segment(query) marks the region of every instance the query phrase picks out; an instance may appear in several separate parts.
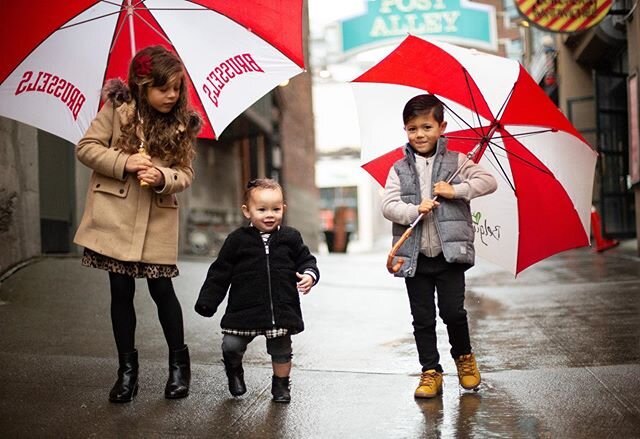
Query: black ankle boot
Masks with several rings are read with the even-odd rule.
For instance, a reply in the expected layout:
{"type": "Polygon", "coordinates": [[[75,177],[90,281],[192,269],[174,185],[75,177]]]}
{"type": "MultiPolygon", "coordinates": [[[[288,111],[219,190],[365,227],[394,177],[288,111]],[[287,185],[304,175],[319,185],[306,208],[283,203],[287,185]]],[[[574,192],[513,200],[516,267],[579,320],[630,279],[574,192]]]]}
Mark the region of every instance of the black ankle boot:
{"type": "Polygon", "coordinates": [[[169,399],[176,399],[188,396],[191,375],[190,370],[190,360],[188,348],[186,345],[181,349],[169,352],[169,377],[165,389],[165,397],[169,399]]]}
{"type": "Polygon", "coordinates": [[[129,353],[119,354],[119,361],[118,378],[109,394],[109,401],[115,403],[122,403],[132,401],[137,393],[138,389],[138,353],[136,349],[135,351],[129,353]]]}
{"type": "Polygon", "coordinates": [[[229,356],[223,353],[223,362],[225,366],[225,371],[228,378],[228,385],[230,393],[234,396],[238,396],[243,395],[246,391],[246,387],[244,379],[244,373],[241,361],[237,366],[232,366],[233,362],[231,361],[229,356]]]}
{"type": "Polygon", "coordinates": [[[279,403],[289,403],[291,399],[290,392],[290,384],[289,377],[278,377],[274,375],[272,378],[272,389],[273,401],[279,403]]]}

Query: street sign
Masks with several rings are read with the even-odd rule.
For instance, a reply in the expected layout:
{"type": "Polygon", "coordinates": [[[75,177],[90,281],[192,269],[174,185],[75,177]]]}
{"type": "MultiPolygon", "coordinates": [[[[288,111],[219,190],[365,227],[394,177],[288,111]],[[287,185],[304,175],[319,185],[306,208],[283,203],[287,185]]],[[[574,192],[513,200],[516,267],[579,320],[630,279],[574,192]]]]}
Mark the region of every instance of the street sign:
{"type": "Polygon", "coordinates": [[[420,36],[433,37],[439,40],[491,51],[497,51],[496,11],[494,6],[462,0],[370,0],[368,4],[368,9],[365,14],[340,21],[340,27],[342,34],[342,52],[363,50],[406,37],[409,34],[420,36]]]}

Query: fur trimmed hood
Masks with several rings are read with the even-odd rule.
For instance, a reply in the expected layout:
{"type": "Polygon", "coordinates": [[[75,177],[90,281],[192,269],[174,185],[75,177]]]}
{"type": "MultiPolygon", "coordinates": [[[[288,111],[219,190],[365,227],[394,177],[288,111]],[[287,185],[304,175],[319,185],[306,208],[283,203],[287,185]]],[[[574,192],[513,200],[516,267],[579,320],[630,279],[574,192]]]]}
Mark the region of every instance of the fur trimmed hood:
{"type": "Polygon", "coordinates": [[[102,92],[102,100],[111,100],[115,108],[125,103],[130,103],[132,99],[129,87],[125,82],[118,78],[108,80],[103,87],[102,92]]]}
{"type": "MultiPolygon", "coordinates": [[[[117,78],[108,80],[103,87],[102,92],[102,100],[110,100],[115,108],[119,107],[123,104],[131,104],[134,109],[135,105],[128,86],[121,78],[117,78]]],[[[203,124],[203,120],[199,113],[191,110],[187,127],[180,126],[178,129],[181,131],[187,130],[187,131],[196,135],[200,132],[203,124]]]]}

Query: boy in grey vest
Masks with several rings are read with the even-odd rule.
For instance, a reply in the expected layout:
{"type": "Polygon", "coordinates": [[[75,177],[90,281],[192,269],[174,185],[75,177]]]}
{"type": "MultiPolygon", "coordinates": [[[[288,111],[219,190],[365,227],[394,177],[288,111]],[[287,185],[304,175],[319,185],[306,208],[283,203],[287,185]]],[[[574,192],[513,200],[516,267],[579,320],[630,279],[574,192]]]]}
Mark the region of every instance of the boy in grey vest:
{"type": "Polygon", "coordinates": [[[408,101],[402,114],[408,139],[404,157],[396,162],[389,172],[382,202],[382,212],[385,218],[393,222],[394,244],[413,221],[422,213],[425,217],[397,252],[396,256],[404,258],[404,264],[396,275],[405,279],[413,319],[414,335],[422,369],[420,382],[413,396],[419,398],[432,398],[442,393],[442,373],[436,339],[436,309],[434,293],[438,295],[439,314],[447,328],[452,355],[457,367],[460,384],[466,389],[476,389],[480,383],[480,376],[470,342],[466,311],[464,307],[465,285],[465,271],[474,264],[474,233],[469,202],[473,198],[494,192],[497,187],[496,179],[479,165],[470,160],[463,154],[447,150],[445,137],[441,137],[446,128],[443,105],[435,95],[418,95],[408,101]],[[449,183],[445,182],[460,167],[460,173],[449,183]]]}

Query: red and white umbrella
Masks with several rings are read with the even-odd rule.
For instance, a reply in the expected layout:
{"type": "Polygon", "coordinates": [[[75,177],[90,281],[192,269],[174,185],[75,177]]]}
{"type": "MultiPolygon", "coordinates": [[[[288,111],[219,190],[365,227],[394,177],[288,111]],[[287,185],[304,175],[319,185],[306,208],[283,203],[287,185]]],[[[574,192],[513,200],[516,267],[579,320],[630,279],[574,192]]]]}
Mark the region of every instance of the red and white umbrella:
{"type": "Polygon", "coordinates": [[[126,79],[129,62],[137,50],[150,45],[160,44],[176,52],[185,65],[192,103],[206,120],[201,137],[217,138],[227,125],[249,106],[276,86],[303,71],[304,66],[302,46],[302,0],[246,0],[238,1],[216,0],[123,0],[109,1],[87,0],[61,1],[31,0],[27,1],[4,1],[0,6],[1,25],[0,30],[0,115],[37,127],[75,143],[82,136],[99,109],[101,88],[106,79],[118,77],[126,79]]]}
{"type": "Polygon", "coordinates": [[[415,95],[429,93],[436,95],[444,104],[449,148],[467,154],[477,145],[482,145],[473,159],[495,175],[499,189],[493,194],[473,200],[471,204],[476,235],[475,244],[477,254],[516,274],[542,259],[565,250],[590,245],[590,214],[595,167],[597,154],[518,62],[445,43],[427,41],[414,36],[409,36],[386,57],[352,82],[360,123],[363,167],[383,186],[393,162],[402,156],[401,145],[405,144],[407,138],[403,128],[402,111],[406,102],[415,95]]]}

